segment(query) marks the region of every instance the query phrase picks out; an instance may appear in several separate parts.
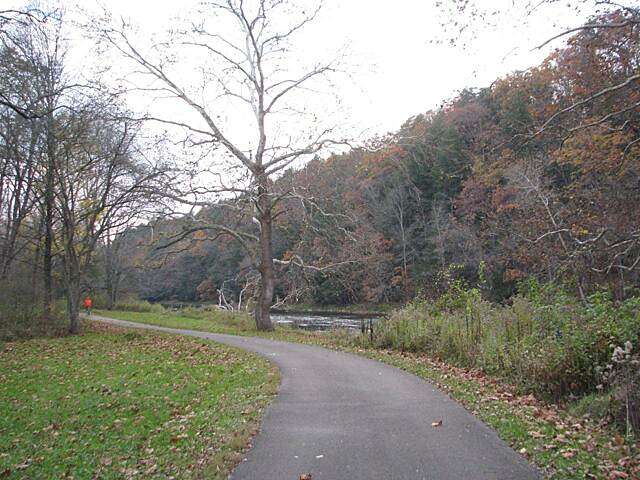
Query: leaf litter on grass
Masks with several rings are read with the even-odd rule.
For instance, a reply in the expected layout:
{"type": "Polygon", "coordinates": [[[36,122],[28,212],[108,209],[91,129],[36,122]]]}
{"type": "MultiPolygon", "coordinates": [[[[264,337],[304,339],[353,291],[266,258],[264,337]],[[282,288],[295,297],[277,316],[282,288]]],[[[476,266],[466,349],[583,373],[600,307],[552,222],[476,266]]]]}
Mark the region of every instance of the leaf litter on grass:
{"type": "Polygon", "coordinates": [[[213,478],[224,478],[257,427],[261,412],[273,397],[278,383],[277,370],[265,361],[235,349],[200,340],[161,334],[132,332],[115,326],[93,326],[81,336],[5,344],[0,354],[0,410],[14,413],[0,420],[0,461],[0,476],[10,478],[122,478],[159,475],[190,478],[211,470],[213,478]]]}

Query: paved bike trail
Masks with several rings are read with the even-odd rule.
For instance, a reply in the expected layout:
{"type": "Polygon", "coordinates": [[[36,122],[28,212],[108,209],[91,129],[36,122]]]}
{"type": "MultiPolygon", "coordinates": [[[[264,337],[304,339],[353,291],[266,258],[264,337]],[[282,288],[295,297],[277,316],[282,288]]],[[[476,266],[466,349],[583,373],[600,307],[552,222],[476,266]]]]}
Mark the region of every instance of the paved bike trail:
{"type": "Polygon", "coordinates": [[[231,480],[298,480],[303,474],[311,474],[313,480],[412,480],[416,479],[451,480],[498,480],[541,479],[540,473],[507,445],[488,427],[428,382],[392,366],[354,355],[313,346],[249,337],[236,336],[161,327],[92,316],[91,319],[128,327],[148,329],[209,339],[260,354],[275,362],[281,371],[281,383],[279,394],[265,413],[260,432],[253,440],[253,445],[231,476],[231,480]],[[432,422],[441,421],[443,426],[433,427],[432,422]]]}

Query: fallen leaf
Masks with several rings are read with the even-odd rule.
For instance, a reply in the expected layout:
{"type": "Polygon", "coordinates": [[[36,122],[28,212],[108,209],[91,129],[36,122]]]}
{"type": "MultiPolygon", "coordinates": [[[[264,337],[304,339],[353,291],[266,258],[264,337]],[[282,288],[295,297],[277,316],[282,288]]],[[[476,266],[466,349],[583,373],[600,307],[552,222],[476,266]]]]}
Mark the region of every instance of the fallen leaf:
{"type": "Polygon", "coordinates": [[[543,438],[545,435],[538,431],[530,431],[528,432],[531,437],[534,438],[538,439],[539,438],[543,438]]]}
{"type": "Polygon", "coordinates": [[[443,421],[441,420],[440,420],[436,422],[432,422],[431,425],[433,427],[441,427],[443,425],[443,421]]]}
{"type": "Polygon", "coordinates": [[[183,439],[187,439],[189,434],[183,433],[180,434],[172,438],[171,439],[172,442],[176,442],[183,439]]]}
{"type": "Polygon", "coordinates": [[[308,474],[302,474],[299,476],[299,480],[312,480],[312,474],[310,473],[306,473],[308,474]]]}
{"type": "Polygon", "coordinates": [[[627,473],[615,470],[614,470],[609,473],[609,479],[612,480],[626,479],[630,477],[627,473]]]}
{"type": "Polygon", "coordinates": [[[622,446],[624,443],[624,438],[618,433],[616,433],[614,439],[615,444],[618,446],[622,446]]]}
{"type": "Polygon", "coordinates": [[[31,464],[31,460],[29,459],[23,463],[15,466],[16,470],[23,470],[28,468],[31,464]]]}

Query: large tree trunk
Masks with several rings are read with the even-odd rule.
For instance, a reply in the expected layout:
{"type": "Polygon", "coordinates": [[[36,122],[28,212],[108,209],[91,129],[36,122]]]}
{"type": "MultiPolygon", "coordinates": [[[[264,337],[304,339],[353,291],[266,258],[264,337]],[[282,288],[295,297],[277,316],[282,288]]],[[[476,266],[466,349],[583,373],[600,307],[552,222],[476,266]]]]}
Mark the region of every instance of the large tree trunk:
{"type": "Polygon", "coordinates": [[[53,114],[49,112],[49,117],[47,123],[47,166],[45,178],[44,205],[44,238],[43,255],[44,315],[46,319],[51,319],[53,312],[52,258],[53,232],[54,189],[55,147],[53,136],[53,114]]]}
{"type": "Polygon", "coordinates": [[[258,269],[261,275],[258,301],[255,310],[256,325],[258,330],[273,330],[270,314],[270,309],[272,305],[275,287],[275,274],[273,258],[272,231],[272,214],[270,202],[268,194],[264,193],[267,190],[261,188],[258,202],[261,209],[260,222],[261,229],[260,236],[260,264],[258,269]]]}
{"type": "MultiPolygon", "coordinates": [[[[43,278],[44,290],[43,294],[44,310],[44,316],[48,319],[52,318],[53,304],[52,271],[52,255],[53,233],[53,200],[50,192],[52,188],[49,185],[49,178],[47,178],[44,200],[45,204],[45,227],[43,253],[43,278]]],[[[49,172],[46,176],[49,177],[49,172]]]]}
{"type": "Polygon", "coordinates": [[[79,317],[81,290],[80,289],[80,274],[78,262],[75,258],[68,259],[67,272],[67,298],[69,321],[69,332],[72,334],[78,334],[80,331],[80,321],[79,317]]]}
{"type": "Polygon", "coordinates": [[[117,300],[120,273],[117,271],[116,247],[112,241],[109,241],[106,247],[105,266],[105,283],[107,294],[107,310],[113,310],[117,300]]]}
{"type": "Polygon", "coordinates": [[[80,293],[79,284],[78,287],[69,292],[68,300],[69,316],[69,332],[72,334],[76,334],[80,333],[80,322],[79,315],[80,293]]]}
{"type": "Polygon", "coordinates": [[[68,249],[73,249],[73,246],[67,246],[65,262],[65,269],[67,293],[67,306],[69,318],[69,333],[74,335],[80,332],[80,297],[82,292],[80,290],[80,263],[78,258],[74,251],[68,249]]]}
{"type": "Polygon", "coordinates": [[[113,310],[115,307],[117,300],[117,288],[114,284],[110,284],[108,288],[107,297],[107,310],[113,310]]]}

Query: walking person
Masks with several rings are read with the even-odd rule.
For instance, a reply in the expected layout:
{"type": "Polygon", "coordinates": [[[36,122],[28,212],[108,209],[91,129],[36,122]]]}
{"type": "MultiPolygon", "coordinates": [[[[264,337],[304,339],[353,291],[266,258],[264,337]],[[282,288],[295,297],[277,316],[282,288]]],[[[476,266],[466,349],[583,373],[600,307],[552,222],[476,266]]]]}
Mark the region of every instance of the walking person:
{"type": "Polygon", "coordinates": [[[87,315],[91,316],[92,300],[88,294],[87,295],[84,300],[84,307],[87,315]]]}

